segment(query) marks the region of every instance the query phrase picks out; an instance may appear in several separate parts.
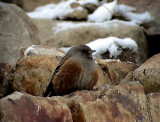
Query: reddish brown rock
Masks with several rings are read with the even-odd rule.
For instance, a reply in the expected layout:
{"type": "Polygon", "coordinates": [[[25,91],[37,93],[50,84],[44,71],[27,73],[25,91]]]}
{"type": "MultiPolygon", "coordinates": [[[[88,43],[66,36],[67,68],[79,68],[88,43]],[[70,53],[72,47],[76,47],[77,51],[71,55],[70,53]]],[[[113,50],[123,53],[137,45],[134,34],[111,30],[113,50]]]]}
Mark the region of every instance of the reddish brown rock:
{"type": "Polygon", "coordinates": [[[138,81],[142,84],[144,88],[146,93],[156,92],[160,92],[160,54],[156,54],[158,55],[155,55],[150,58],[137,69],[133,72],[133,76],[131,77],[131,81],[138,81]]]}
{"type": "Polygon", "coordinates": [[[25,56],[53,56],[62,57],[66,54],[65,53],[62,49],[58,48],[45,46],[37,45],[33,45],[27,48],[21,48],[20,53],[21,51],[21,55],[22,57],[25,56]]]}
{"type": "Polygon", "coordinates": [[[87,20],[88,15],[88,11],[79,4],[80,3],[73,2],[70,6],[71,8],[75,9],[72,13],[69,13],[63,17],[59,17],[59,19],[68,20],[87,20]],[[81,7],[82,10],[77,9],[76,8],[80,7],[81,7]]]}
{"type": "Polygon", "coordinates": [[[16,70],[13,83],[12,84],[15,91],[19,91],[28,93],[33,95],[42,96],[43,96],[44,93],[47,87],[52,74],[56,67],[57,67],[59,59],[63,56],[64,56],[64,52],[61,50],[57,48],[53,48],[44,46],[40,46],[36,45],[37,46],[33,46],[26,48],[21,49],[22,58],[20,59],[19,60],[16,65],[16,70]]]}
{"type": "Polygon", "coordinates": [[[118,60],[104,60],[98,59],[97,61],[98,65],[99,77],[99,79],[95,87],[95,88],[103,86],[106,84],[117,84],[121,82],[121,80],[123,80],[128,73],[134,71],[138,66],[136,64],[129,62],[122,62],[118,60]]]}
{"type": "Polygon", "coordinates": [[[11,82],[13,81],[14,72],[15,72],[14,68],[10,65],[5,63],[0,63],[0,98],[9,94],[12,92],[13,92],[13,90],[11,86],[11,82]]]}
{"type": "Polygon", "coordinates": [[[78,91],[67,95],[62,97],[57,96],[50,98],[46,98],[33,96],[23,93],[16,92],[4,98],[0,99],[0,121],[4,122],[7,121],[22,121],[26,122],[31,121],[49,121],[47,122],[53,121],[64,122],[64,121],[73,122],[71,121],[77,122],[81,121],[82,122],[107,122],[105,121],[114,122],[120,122],[118,121],[129,122],[137,121],[144,122],[152,122],[150,121],[156,122],[160,119],[158,113],[160,112],[159,105],[160,100],[159,99],[160,93],[151,93],[146,96],[142,85],[138,82],[131,82],[129,83],[121,83],[117,86],[107,85],[96,90],[90,91],[82,90],[84,91],[78,91]]]}
{"type": "Polygon", "coordinates": [[[2,122],[6,122],[10,121],[15,122],[72,122],[72,116],[70,111],[68,107],[65,103],[60,100],[52,98],[48,98],[36,97],[26,94],[20,93],[21,92],[16,92],[2,99],[0,99],[0,121],[2,122]]]}
{"type": "Polygon", "coordinates": [[[152,118],[152,122],[158,122],[160,119],[160,93],[151,93],[147,95],[148,99],[149,104],[148,102],[148,104],[150,112],[150,114],[152,118]]]}
{"type": "Polygon", "coordinates": [[[50,78],[52,74],[52,73],[58,64],[58,62],[56,56],[29,56],[27,57],[22,58],[17,62],[16,66],[16,70],[13,85],[14,90],[17,91],[25,92],[34,95],[43,96],[44,93],[49,82],[50,78]]]}
{"type": "Polygon", "coordinates": [[[137,81],[136,83],[120,84],[119,85],[114,87],[112,86],[104,88],[99,91],[89,92],[90,91],[82,92],[78,92],[65,96],[65,97],[67,104],[71,110],[74,122],[78,122],[81,118],[82,122],[88,121],[87,122],[91,121],[92,122],[103,122],[110,121],[117,122],[121,121],[126,122],[131,121],[129,122],[137,121],[146,122],[150,122],[150,116],[148,112],[147,101],[143,88],[137,81]]]}

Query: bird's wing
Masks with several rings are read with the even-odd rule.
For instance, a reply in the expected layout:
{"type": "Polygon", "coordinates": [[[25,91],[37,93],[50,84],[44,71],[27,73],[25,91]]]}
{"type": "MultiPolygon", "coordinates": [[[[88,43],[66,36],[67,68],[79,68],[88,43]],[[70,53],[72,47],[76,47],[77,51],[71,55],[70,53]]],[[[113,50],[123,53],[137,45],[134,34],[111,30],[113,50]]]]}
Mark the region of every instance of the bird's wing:
{"type": "Polygon", "coordinates": [[[44,94],[44,97],[50,96],[49,97],[57,95],[56,94],[56,93],[53,87],[53,83],[52,82],[56,73],[58,72],[60,68],[69,57],[67,56],[66,56],[62,57],[62,58],[59,63],[59,64],[54,71],[52,75],[46,90],[44,94]]]}

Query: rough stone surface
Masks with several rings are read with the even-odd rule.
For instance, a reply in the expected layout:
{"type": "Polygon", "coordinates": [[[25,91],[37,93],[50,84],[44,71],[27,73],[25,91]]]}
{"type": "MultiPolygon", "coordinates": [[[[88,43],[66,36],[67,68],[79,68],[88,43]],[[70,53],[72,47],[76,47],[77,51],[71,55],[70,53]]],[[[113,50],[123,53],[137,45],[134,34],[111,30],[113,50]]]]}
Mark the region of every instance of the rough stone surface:
{"type": "Polygon", "coordinates": [[[141,13],[147,11],[149,11],[154,18],[154,21],[146,27],[147,31],[148,34],[151,35],[159,35],[160,33],[160,12],[159,14],[160,8],[160,1],[158,0],[138,0],[134,1],[130,0],[121,0],[118,2],[124,4],[129,5],[135,7],[138,12],[141,13]]]}
{"type": "Polygon", "coordinates": [[[118,84],[125,78],[127,74],[134,71],[138,66],[136,64],[129,62],[122,62],[118,60],[103,60],[100,59],[96,60],[98,65],[99,77],[99,79],[95,87],[94,88],[102,87],[103,86],[107,84],[118,84]]]}
{"type": "Polygon", "coordinates": [[[27,56],[57,56],[58,59],[58,57],[62,57],[66,54],[65,53],[62,49],[58,48],[45,46],[37,45],[32,45],[31,47],[25,48],[21,48],[20,53],[21,51],[21,55],[22,57],[27,56]]]}
{"type": "Polygon", "coordinates": [[[14,91],[13,90],[11,87],[11,83],[13,80],[14,72],[16,71],[12,68],[13,67],[8,64],[2,63],[0,63],[0,98],[9,94],[14,91]]]}
{"type": "Polygon", "coordinates": [[[18,92],[16,92],[2,99],[0,99],[0,121],[3,122],[26,122],[72,122],[72,116],[68,106],[61,101],[57,99],[48,98],[36,97],[26,94],[25,94],[18,92]]]}
{"type": "Polygon", "coordinates": [[[82,6],[79,4],[80,3],[73,2],[70,7],[73,9],[75,9],[73,12],[68,14],[61,18],[58,19],[69,20],[87,20],[88,15],[88,11],[84,8],[82,7],[82,10],[76,9],[77,8],[82,6]]]}
{"type": "Polygon", "coordinates": [[[93,13],[98,7],[99,6],[92,3],[86,3],[88,4],[84,4],[83,7],[86,8],[89,14],[93,13]]]}
{"type": "Polygon", "coordinates": [[[143,87],[137,82],[137,83],[120,84],[117,86],[110,86],[103,88],[99,91],[89,92],[79,92],[66,96],[67,100],[67,104],[71,110],[72,115],[73,117],[73,121],[77,122],[81,118],[82,122],[103,122],[110,121],[117,122],[121,121],[126,122],[131,121],[129,122],[137,121],[146,122],[150,122],[150,116],[148,112],[147,101],[147,99],[144,93],[143,87]]]}
{"type": "Polygon", "coordinates": [[[152,122],[158,122],[160,119],[160,93],[156,92],[158,93],[151,93],[147,95],[149,103],[148,102],[151,118],[152,116],[152,122]]]}
{"type": "Polygon", "coordinates": [[[95,23],[87,25],[87,23],[75,22],[74,23],[66,22],[51,21],[43,20],[35,20],[35,23],[39,29],[39,36],[40,36],[42,40],[41,43],[47,45],[53,44],[55,47],[63,47],[61,46],[67,47],[79,44],[86,44],[97,39],[102,38],[106,38],[110,36],[114,36],[120,38],[125,38],[129,37],[135,40],[138,45],[138,54],[139,62],[143,62],[147,59],[148,55],[147,41],[144,33],[143,29],[137,26],[132,26],[124,24],[120,22],[109,22],[108,24],[106,23],[99,23],[99,25],[93,24],[95,23]],[[82,24],[84,24],[84,26],[79,26],[82,24]],[[50,32],[49,33],[45,35],[46,32],[50,32]],[[42,36],[43,34],[43,38],[42,36]]]}
{"type": "Polygon", "coordinates": [[[53,43],[55,42],[55,44],[58,40],[55,39],[53,32],[53,27],[57,25],[58,21],[45,19],[32,19],[35,25],[36,24],[37,26],[39,31],[38,36],[40,40],[38,41],[40,41],[40,45],[51,46],[55,47],[57,46],[53,43]]]}
{"type": "Polygon", "coordinates": [[[13,85],[14,90],[17,91],[25,92],[30,94],[39,96],[43,96],[44,93],[46,89],[53,71],[55,71],[54,70],[58,64],[58,62],[56,56],[27,56],[29,57],[24,57],[19,60],[16,65],[16,70],[13,85]]]}
{"type": "Polygon", "coordinates": [[[147,97],[146,97],[142,86],[137,82],[133,82],[125,84],[122,83],[116,86],[111,86],[109,85],[97,90],[93,91],[80,91],[67,95],[63,97],[55,97],[49,98],[35,97],[25,94],[19,93],[17,92],[0,100],[0,120],[2,121],[9,120],[16,121],[17,119],[22,120],[22,119],[27,121],[34,120],[49,120],[47,121],[55,120],[59,120],[59,122],[63,122],[65,119],[72,122],[71,115],[74,122],[78,122],[80,120],[83,122],[102,122],[111,121],[115,122],[122,121],[126,122],[131,121],[131,122],[136,121],[146,122],[150,122],[152,116],[149,114],[147,97]],[[6,109],[9,107],[10,105],[10,109],[6,109]],[[24,110],[25,107],[25,112],[24,110]]]}
{"type": "Polygon", "coordinates": [[[138,68],[133,72],[133,76],[131,78],[132,81],[138,81],[142,84],[144,88],[146,93],[156,92],[160,92],[160,76],[159,78],[160,74],[160,54],[156,54],[158,55],[155,55],[150,58],[138,68]]]}
{"type": "Polygon", "coordinates": [[[84,91],[79,91],[63,96],[55,96],[50,98],[46,98],[34,96],[29,95],[25,93],[16,92],[4,98],[0,99],[0,122],[11,121],[22,121],[26,122],[31,121],[49,121],[47,122],[54,121],[63,122],[65,121],[70,122],[74,121],[75,122],[107,122],[105,121],[114,122],[121,122],[119,121],[128,122],[138,121],[143,122],[155,122],[159,121],[160,103],[159,96],[160,98],[160,93],[151,93],[146,96],[143,87],[139,82],[131,82],[127,83],[121,83],[116,86],[112,85],[106,85],[96,90],[90,91],[82,90],[84,91]]]}
{"type": "Polygon", "coordinates": [[[0,3],[0,43],[0,62],[4,63],[8,63],[12,65],[16,65],[15,64],[20,55],[19,50],[19,48],[25,46],[29,46],[33,44],[39,44],[39,41],[37,35],[38,31],[37,28],[30,18],[24,13],[21,9],[14,5],[2,3],[0,3]]]}

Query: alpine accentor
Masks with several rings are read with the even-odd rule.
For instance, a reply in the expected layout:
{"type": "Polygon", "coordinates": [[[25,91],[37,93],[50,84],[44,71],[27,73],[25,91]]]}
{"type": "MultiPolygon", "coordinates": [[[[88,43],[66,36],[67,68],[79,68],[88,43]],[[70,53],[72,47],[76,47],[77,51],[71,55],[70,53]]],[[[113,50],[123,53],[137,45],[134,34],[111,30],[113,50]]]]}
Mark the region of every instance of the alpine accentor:
{"type": "Polygon", "coordinates": [[[97,68],[95,62],[92,57],[92,53],[96,51],[92,50],[91,49],[91,48],[85,45],[76,45],[78,46],[73,46],[60,61],[59,65],[56,68],[51,78],[50,82],[44,95],[46,98],[46,96],[63,95],[70,93],[77,90],[89,90],[93,89],[93,86],[97,83],[98,77],[98,73],[97,68]]]}

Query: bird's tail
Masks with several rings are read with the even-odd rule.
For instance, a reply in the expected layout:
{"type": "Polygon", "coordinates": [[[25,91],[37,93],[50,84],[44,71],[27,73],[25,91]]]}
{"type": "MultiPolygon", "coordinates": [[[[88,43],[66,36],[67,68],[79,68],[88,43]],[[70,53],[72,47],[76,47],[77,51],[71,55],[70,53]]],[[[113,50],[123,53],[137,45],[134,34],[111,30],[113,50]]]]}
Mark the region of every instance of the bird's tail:
{"type": "Polygon", "coordinates": [[[52,84],[53,76],[50,81],[44,94],[44,97],[47,97],[56,96],[56,93],[53,87],[53,82],[52,84]]]}

